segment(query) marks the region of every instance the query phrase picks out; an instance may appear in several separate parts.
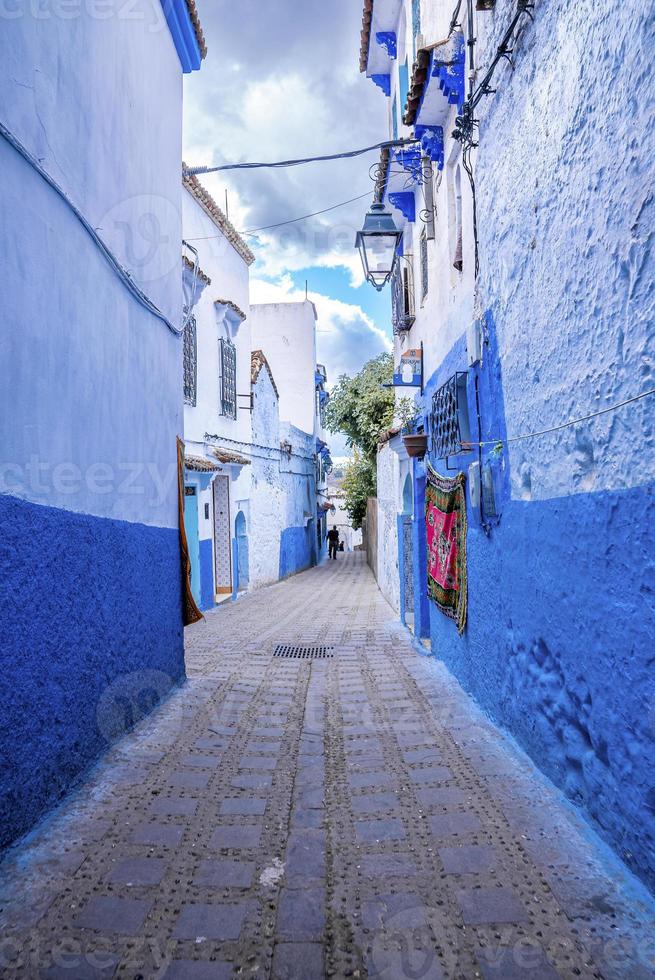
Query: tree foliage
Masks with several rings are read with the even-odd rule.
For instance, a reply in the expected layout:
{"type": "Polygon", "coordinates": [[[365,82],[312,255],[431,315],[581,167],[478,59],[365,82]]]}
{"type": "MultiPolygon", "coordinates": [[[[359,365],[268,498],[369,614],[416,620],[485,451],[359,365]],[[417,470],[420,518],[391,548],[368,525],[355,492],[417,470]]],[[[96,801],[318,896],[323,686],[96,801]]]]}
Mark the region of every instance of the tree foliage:
{"type": "Polygon", "coordinates": [[[392,424],[394,413],[394,388],[382,386],[391,382],[393,374],[393,359],[391,353],[383,353],[365,364],[361,371],[353,377],[342,375],[332,390],[326,412],[326,428],[332,432],[342,432],[346,435],[348,444],[354,451],[353,459],[346,466],[342,486],[345,493],[345,506],[355,530],[360,527],[366,514],[367,498],[376,494],[376,458],[379,435],[392,424]]]}
{"type": "Polygon", "coordinates": [[[394,397],[393,388],[382,386],[391,382],[393,374],[393,359],[391,353],[385,352],[366,363],[360,372],[352,377],[341,375],[331,392],[326,414],[326,427],[332,432],[344,432],[349,446],[356,449],[372,464],[375,462],[379,433],[391,425],[394,412],[394,397]]]}
{"type": "Polygon", "coordinates": [[[346,466],[342,486],[344,493],[344,505],[354,529],[360,529],[367,510],[367,498],[376,494],[375,466],[359,453],[355,451],[353,458],[346,466]]]}

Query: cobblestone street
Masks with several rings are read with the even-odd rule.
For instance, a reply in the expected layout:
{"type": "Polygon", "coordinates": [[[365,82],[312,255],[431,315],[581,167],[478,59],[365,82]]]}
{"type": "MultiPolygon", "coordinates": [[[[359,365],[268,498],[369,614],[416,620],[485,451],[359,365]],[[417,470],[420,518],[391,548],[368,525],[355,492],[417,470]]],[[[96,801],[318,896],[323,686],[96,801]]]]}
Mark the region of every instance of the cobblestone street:
{"type": "Polygon", "coordinates": [[[186,630],[188,682],[110,751],[88,780],[5,861],[2,870],[1,976],[81,979],[111,977],[217,980],[234,976],[308,980],[321,977],[456,978],[654,977],[653,902],[555,790],[472,703],[438,661],[421,655],[378,590],[361,554],[349,555],[213,611],[200,623],[186,630]],[[323,647],[321,658],[275,656],[279,644],[323,647]]]}

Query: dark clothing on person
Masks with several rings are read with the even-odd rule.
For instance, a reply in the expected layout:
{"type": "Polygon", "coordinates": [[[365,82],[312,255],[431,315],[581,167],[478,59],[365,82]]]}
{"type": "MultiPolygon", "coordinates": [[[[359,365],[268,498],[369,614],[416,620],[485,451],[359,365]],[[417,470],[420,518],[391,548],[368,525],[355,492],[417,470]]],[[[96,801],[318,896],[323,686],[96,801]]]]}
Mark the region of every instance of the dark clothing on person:
{"type": "Polygon", "coordinates": [[[329,531],[327,535],[329,550],[329,558],[336,560],[337,552],[339,545],[339,534],[338,529],[334,528],[329,531]]]}

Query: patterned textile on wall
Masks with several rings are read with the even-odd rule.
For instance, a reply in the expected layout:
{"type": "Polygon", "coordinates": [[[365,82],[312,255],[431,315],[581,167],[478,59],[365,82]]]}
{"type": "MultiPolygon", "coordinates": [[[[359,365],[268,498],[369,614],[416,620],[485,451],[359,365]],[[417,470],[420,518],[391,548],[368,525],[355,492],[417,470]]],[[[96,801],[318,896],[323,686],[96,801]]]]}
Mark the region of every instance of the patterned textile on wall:
{"type": "Polygon", "coordinates": [[[427,570],[428,594],[445,616],[455,621],[459,634],[464,631],[467,615],[467,572],[466,549],[467,525],[465,489],[465,477],[462,472],[452,479],[441,477],[428,464],[425,505],[427,548],[427,570]]]}
{"type": "Polygon", "coordinates": [[[184,443],[178,436],[177,441],[178,485],[178,512],[182,585],[183,593],[182,597],[183,607],[183,622],[185,626],[204,618],[196,603],[191,590],[191,563],[184,521],[184,443]]]}

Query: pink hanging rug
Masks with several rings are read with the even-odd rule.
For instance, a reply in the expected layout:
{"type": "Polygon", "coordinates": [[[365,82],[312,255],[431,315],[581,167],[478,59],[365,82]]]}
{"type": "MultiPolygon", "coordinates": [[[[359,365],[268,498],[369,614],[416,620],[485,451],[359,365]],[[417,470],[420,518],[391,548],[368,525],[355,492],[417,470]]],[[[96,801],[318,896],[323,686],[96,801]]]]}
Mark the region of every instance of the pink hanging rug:
{"type": "Polygon", "coordinates": [[[427,571],[428,595],[445,616],[455,621],[459,633],[464,632],[467,616],[467,572],[466,549],[467,527],[465,485],[465,477],[462,472],[452,479],[441,477],[428,465],[425,504],[427,547],[427,571]]]}

